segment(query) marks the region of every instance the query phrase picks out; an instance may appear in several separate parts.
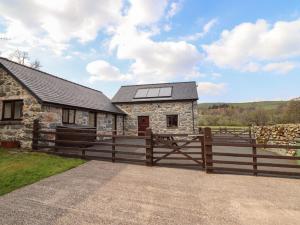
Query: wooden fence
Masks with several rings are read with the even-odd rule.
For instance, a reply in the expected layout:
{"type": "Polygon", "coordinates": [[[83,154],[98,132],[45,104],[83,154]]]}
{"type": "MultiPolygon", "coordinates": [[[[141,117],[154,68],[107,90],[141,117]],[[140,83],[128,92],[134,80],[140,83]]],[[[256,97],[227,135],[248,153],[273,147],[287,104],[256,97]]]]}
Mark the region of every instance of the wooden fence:
{"type": "Polygon", "coordinates": [[[94,130],[81,128],[67,128],[59,127],[54,130],[46,130],[40,129],[39,121],[35,121],[34,124],[32,148],[35,151],[50,153],[63,156],[78,157],[85,159],[89,159],[108,160],[114,162],[128,162],[141,163],[150,166],[156,165],[161,166],[188,166],[204,168],[204,151],[203,138],[199,140],[200,135],[192,136],[188,134],[154,134],[150,128],[146,129],[145,136],[123,135],[118,135],[115,130],[108,134],[102,134],[98,133],[94,130]],[[190,164],[181,164],[183,160],[191,162],[190,164]],[[199,143],[195,146],[190,146],[190,143],[199,143]],[[188,149],[196,149],[193,153],[188,149]],[[200,157],[196,157],[195,154],[200,155],[200,157]],[[180,155],[184,157],[177,157],[180,155]]]}
{"type": "Polygon", "coordinates": [[[260,153],[262,151],[269,148],[276,149],[295,149],[299,150],[300,146],[290,145],[260,144],[256,143],[256,140],[250,137],[240,137],[236,138],[227,136],[223,137],[213,135],[211,128],[204,128],[204,140],[205,146],[206,164],[205,168],[208,173],[217,172],[249,173],[254,175],[265,174],[275,175],[300,176],[300,166],[295,160],[300,160],[300,156],[285,156],[260,153]],[[262,159],[272,161],[270,162],[261,162],[262,159]],[[293,171],[283,171],[283,169],[288,169],[293,171]],[[251,168],[241,168],[244,166],[247,166],[251,168]],[[216,157],[220,157],[223,159],[216,159],[216,157]],[[287,163],[287,161],[291,161],[293,163],[287,163]],[[229,149],[232,152],[228,152],[229,149]],[[246,153],[250,151],[250,153],[246,153]]]}
{"type": "Polygon", "coordinates": [[[34,124],[32,148],[35,152],[36,151],[71,157],[79,157],[83,159],[95,159],[116,162],[122,162],[145,163],[147,162],[147,154],[152,148],[151,143],[152,143],[150,135],[140,136],[134,136],[118,135],[116,131],[112,131],[111,134],[105,133],[106,134],[92,133],[84,129],[76,128],[76,133],[74,129],[66,128],[61,128],[54,130],[40,130],[38,121],[35,121],[34,124]],[[65,140],[62,138],[65,137],[65,140]]]}
{"type": "Polygon", "coordinates": [[[267,174],[276,175],[284,175],[300,177],[300,167],[295,160],[300,160],[300,156],[284,156],[264,153],[262,149],[272,148],[291,149],[300,149],[300,146],[290,145],[258,144],[250,135],[246,136],[227,135],[223,136],[213,134],[211,128],[207,128],[199,129],[199,133],[191,134],[155,134],[149,127],[145,133],[145,136],[138,136],[118,135],[115,130],[108,134],[100,134],[94,131],[76,128],[76,132],[67,128],[61,128],[54,130],[41,130],[38,121],[34,121],[34,125],[32,146],[33,150],[65,156],[104,160],[115,162],[128,162],[145,164],[148,166],[164,166],[191,167],[204,170],[208,173],[244,173],[256,175],[263,175],[267,174]]]}

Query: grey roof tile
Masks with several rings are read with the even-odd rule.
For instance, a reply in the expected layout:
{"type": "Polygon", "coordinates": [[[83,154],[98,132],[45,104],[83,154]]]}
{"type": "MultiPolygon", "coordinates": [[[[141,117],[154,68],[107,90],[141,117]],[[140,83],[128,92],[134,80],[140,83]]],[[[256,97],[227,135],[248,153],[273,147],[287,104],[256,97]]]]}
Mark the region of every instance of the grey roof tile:
{"type": "Polygon", "coordinates": [[[0,58],[0,64],[10,72],[20,82],[25,86],[41,101],[45,103],[59,104],[68,106],[77,107],[93,110],[123,114],[125,113],[111,103],[110,99],[101,92],[63,79],[38,70],[16,63],[4,58],[0,58]]]}
{"type": "Polygon", "coordinates": [[[197,87],[196,83],[194,82],[177,82],[175,83],[166,83],[154,84],[136,85],[122,86],[116,94],[112,99],[113,104],[114,103],[128,103],[133,102],[164,101],[168,101],[191,100],[198,100],[197,87]],[[161,88],[163,87],[172,87],[172,96],[170,97],[154,98],[145,98],[141,99],[135,98],[135,95],[138,89],[149,88],[161,88]]]}

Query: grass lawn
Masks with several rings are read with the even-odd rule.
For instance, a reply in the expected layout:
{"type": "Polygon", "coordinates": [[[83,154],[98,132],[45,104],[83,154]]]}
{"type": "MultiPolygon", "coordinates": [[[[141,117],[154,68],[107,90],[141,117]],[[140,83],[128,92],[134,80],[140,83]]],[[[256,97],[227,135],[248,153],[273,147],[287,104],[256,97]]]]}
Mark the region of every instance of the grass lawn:
{"type": "Polygon", "coordinates": [[[25,152],[21,152],[0,148],[0,196],[4,194],[26,185],[31,184],[42,179],[64,171],[68,170],[77,166],[84,163],[86,161],[79,159],[65,158],[41,153],[25,152]]]}

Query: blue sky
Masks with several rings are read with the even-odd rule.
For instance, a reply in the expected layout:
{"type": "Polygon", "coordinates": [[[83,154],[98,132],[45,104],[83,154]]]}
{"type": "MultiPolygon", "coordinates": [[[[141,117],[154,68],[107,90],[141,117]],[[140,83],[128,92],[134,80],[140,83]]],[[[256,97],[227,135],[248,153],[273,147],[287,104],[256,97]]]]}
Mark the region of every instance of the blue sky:
{"type": "Polygon", "coordinates": [[[121,85],[144,83],[186,81],[193,80],[197,82],[200,102],[234,102],[289,99],[300,96],[299,88],[300,78],[299,72],[300,46],[300,0],[263,0],[259,1],[217,0],[213,1],[195,0],[131,0],[93,1],[66,0],[40,1],[36,0],[10,1],[2,0],[0,4],[0,37],[6,37],[10,40],[0,40],[1,55],[8,58],[15,49],[28,51],[32,61],[37,57],[42,63],[42,70],[99,90],[112,97],[121,85]]]}

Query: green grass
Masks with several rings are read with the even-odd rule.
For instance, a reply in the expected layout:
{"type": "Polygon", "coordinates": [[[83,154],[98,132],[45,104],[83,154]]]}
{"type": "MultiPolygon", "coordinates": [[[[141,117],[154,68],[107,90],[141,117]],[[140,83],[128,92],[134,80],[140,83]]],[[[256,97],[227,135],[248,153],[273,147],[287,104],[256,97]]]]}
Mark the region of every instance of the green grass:
{"type": "Polygon", "coordinates": [[[57,156],[49,155],[42,153],[25,152],[21,152],[0,148],[0,196],[4,194],[12,191],[16,189],[24,186],[38,181],[42,179],[64,171],[68,170],[84,163],[86,161],[79,159],[65,158],[57,156]]]}
{"type": "MultiPolygon", "coordinates": [[[[297,150],[296,151],[296,156],[300,157],[300,149],[299,149],[297,150]]],[[[299,164],[300,166],[300,160],[297,160],[297,164],[299,164]]],[[[300,146],[300,142],[296,142],[298,143],[295,145],[300,146]]]]}

